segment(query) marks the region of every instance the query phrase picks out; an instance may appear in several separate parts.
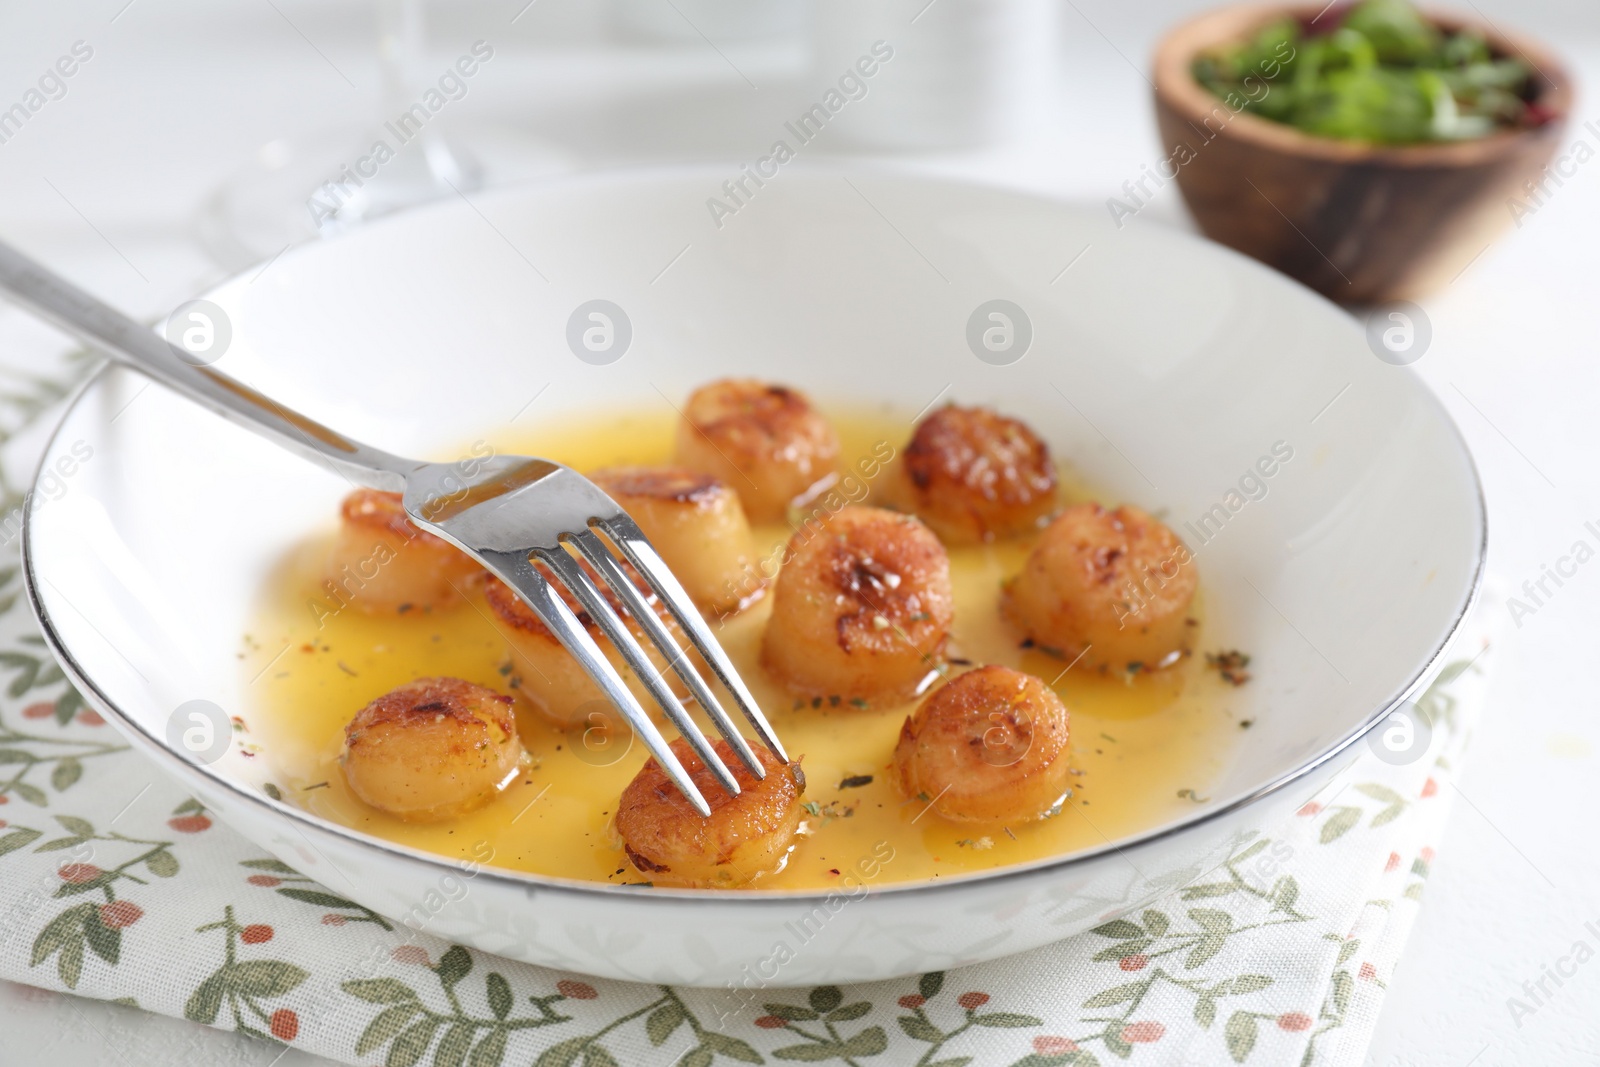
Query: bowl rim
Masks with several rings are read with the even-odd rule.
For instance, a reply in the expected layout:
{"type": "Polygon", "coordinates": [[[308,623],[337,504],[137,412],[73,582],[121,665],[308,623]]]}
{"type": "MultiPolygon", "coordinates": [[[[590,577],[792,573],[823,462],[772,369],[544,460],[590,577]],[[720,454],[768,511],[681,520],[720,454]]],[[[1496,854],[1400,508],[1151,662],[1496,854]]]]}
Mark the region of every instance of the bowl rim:
{"type": "MultiPolygon", "coordinates": [[[[473,875],[521,892],[555,892],[582,897],[658,901],[699,906],[710,900],[748,910],[799,903],[819,904],[840,893],[838,888],[797,890],[700,889],[652,886],[642,899],[639,887],[517,871],[401,845],[310,813],[180,756],[111,700],[69,650],[43,602],[33,546],[35,514],[43,497],[34,492],[25,513],[21,541],[22,578],[27,602],[48,648],[78,691],[173,777],[224,792],[268,819],[284,819],[329,834],[381,859],[407,858],[449,872],[476,866],[473,875]]],[[[1394,709],[1409,699],[1443,662],[1481,596],[1487,565],[1488,514],[1482,478],[1464,435],[1439,398],[1410,368],[1395,368],[1414,380],[1422,402],[1432,406],[1458,447],[1472,485],[1478,518],[1473,569],[1466,593],[1440,639],[1407,680],[1343,736],[1289,770],[1226,802],[1140,833],[1062,855],[948,877],[872,885],[867,896],[932,896],[971,891],[971,887],[1059,874],[1073,867],[1154,844],[1239,812],[1294,785],[1335,760],[1381,724],[1394,709]]],[[[486,195],[512,197],[541,192],[725,174],[725,167],[701,163],[611,169],[577,173],[505,187],[486,195]]],[[[921,174],[889,165],[869,168],[875,175],[912,184],[1023,199],[1053,209],[1083,210],[1081,205],[1009,187],[921,174]]],[[[87,395],[115,370],[132,375],[138,372],[107,361],[69,395],[43,449],[33,482],[35,486],[69,421],[87,395]]],[[[1241,253],[1196,234],[1163,228],[1170,236],[1199,243],[1344,315],[1343,309],[1305,286],[1241,253]]],[[[397,212],[360,229],[389,225],[429,209],[462,210],[448,199],[397,212]]],[[[816,177],[859,172],[864,168],[818,163],[792,168],[796,176],[816,177]]],[[[251,273],[248,268],[215,283],[214,292],[251,273]]],[[[326,241],[307,242],[320,248],[326,241]]]]}
{"type": "Polygon", "coordinates": [[[1173,110],[1202,138],[1197,153],[1213,140],[1228,137],[1266,151],[1330,163],[1377,164],[1396,167],[1469,168],[1490,164],[1521,149],[1526,143],[1556,136],[1570,118],[1574,101],[1573,80],[1562,60],[1528,35],[1504,31],[1486,18],[1428,7],[1421,12],[1431,23],[1448,29],[1478,29],[1498,52],[1522,56],[1543,83],[1539,100],[1554,113],[1550,121],[1536,127],[1498,131],[1472,140],[1392,145],[1319,136],[1242,110],[1237,112],[1199,83],[1192,73],[1192,62],[1201,51],[1239,38],[1274,19],[1287,16],[1313,19],[1327,11],[1329,6],[1275,1],[1230,4],[1201,13],[1168,30],[1157,43],[1152,62],[1152,88],[1157,103],[1173,110]],[[1229,118],[1208,138],[1202,131],[1220,108],[1229,118]]]}

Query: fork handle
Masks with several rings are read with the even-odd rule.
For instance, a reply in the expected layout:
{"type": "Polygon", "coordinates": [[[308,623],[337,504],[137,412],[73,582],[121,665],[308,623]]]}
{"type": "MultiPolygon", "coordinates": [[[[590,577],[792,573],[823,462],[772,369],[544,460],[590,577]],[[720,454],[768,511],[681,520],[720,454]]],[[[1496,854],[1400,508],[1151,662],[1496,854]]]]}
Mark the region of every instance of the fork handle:
{"type": "Polygon", "coordinates": [[[376,489],[404,491],[407,476],[418,464],[353,440],[277,402],[242,383],[210,368],[189,363],[164,337],[75,286],[7,244],[0,242],[0,288],[22,305],[111,356],[232,421],[260,433],[297,452],[326,463],[357,484],[376,489]]]}

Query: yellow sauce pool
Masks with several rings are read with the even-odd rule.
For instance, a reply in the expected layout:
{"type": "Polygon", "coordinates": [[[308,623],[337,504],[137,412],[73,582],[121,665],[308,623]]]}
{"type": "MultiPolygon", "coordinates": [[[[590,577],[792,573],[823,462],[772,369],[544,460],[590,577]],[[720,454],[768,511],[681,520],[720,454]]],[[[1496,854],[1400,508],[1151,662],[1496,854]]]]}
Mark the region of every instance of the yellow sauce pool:
{"type": "MultiPolygon", "coordinates": [[[[950,652],[959,659],[1017,667],[1050,681],[1071,712],[1073,791],[1060,813],[1044,821],[1006,827],[953,824],[898,794],[888,768],[901,724],[913,706],[879,710],[801,705],[766,677],[757,660],[768,599],[723,625],[719,636],[791,754],[803,759],[810,815],[784,870],[758,879],[756,889],[826,889],[840,884],[841,872],[872,870],[875,884],[947,877],[1096,847],[1180,817],[1204,796],[1240,732],[1225,683],[1204,666],[1204,626],[1194,629],[1193,655],[1163,671],[1128,678],[1089,670],[1020,645],[997,611],[1000,582],[1020,569],[1030,544],[1020,542],[950,550],[956,609],[950,652]],[[842,781],[867,777],[871,783],[842,788],[842,781]]],[[[542,874],[622,884],[646,881],[626,860],[610,824],[617,797],[647,757],[639,743],[607,766],[574,734],[564,734],[519,707],[519,730],[530,758],[526,770],[493,804],[453,821],[431,825],[402,822],[365,805],[346,787],[338,761],[345,724],[368,702],[413,678],[449,674],[507,692],[506,645],[479,596],[447,610],[372,618],[351,607],[335,612],[320,587],[331,534],[309,540],[282,564],[241,655],[251,701],[246,717],[249,742],[269,761],[283,798],[319,815],[392,841],[449,857],[542,874]]],[[[495,444],[501,452],[542,455],[586,471],[615,463],[664,463],[671,456],[673,412],[641,414],[550,428],[536,435],[495,444]]],[[[847,465],[891,443],[897,451],[910,434],[909,420],[878,414],[836,419],[847,465]]],[[[756,531],[762,548],[781,546],[789,531],[777,526],[756,531]]],[[[1068,503],[1092,498],[1063,471],[1063,497],[1068,503]]]]}

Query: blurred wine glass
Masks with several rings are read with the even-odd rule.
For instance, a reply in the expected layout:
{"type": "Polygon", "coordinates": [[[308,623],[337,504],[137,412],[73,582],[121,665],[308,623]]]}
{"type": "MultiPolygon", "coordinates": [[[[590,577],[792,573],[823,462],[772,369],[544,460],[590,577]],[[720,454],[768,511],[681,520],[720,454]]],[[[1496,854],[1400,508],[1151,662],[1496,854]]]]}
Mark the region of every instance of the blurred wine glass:
{"type": "Polygon", "coordinates": [[[856,151],[931,152],[984,148],[1012,137],[1041,120],[1036,112],[1051,95],[1046,82],[1053,68],[1052,43],[1056,38],[1055,0],[813,0],[813,43],[818,75],[831,81],[851,69],[873,41],[887,44],[892,58],[882,61],[887,71],[872,82],[870,105],[848,108],[829,124],[830,137],[856,151]]]}
{"type": "MultiPolygon", "coordinates": [[[[482,185],[482,169],[470,155],[454,145],[435,122],[422,127],[414,141],[400,147],[394,159],[336,204],[324,196],[319,231],[326,234],[383,214],[457,192],[473,192],[482,185]]],[[[416,100],[416,75],[424,48],[423,0],[377,0],[382,104],[380,114],[390,119],[405,112],[416,100]]]]}
{"type": "MultiPolygon", "coordinates": [[[[320,236],[327,236],[394,211],[446,197],[470,193],[484,186],[485,170],[474,155],[455,142],[436,118],[405,139],[395,136],[393,121],[418,104],[419,73],[426,43],[423,0],[375,0],[381,92],[379,113],[370,121],[299,133],[266,143],[207,200],[200,217],[200,238],[208,253],[222,266],[233,271],[278,255],[289,246],[320,236]],[[392,152],[378,164],[367,163],[380,141],[392,152]]],[[[554,168],[560,159],[554,151],[540,145],[526,153],[546,158],[535,170],[554,168]]]]}

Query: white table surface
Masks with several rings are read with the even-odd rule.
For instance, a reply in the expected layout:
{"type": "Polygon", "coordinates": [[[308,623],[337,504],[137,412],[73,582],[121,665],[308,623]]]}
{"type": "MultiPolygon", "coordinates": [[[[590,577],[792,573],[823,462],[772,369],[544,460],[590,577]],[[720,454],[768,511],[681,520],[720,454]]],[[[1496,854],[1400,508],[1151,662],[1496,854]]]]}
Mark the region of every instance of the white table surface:
{"type": "MultiPolygon", "coordinates": [[[[377,104],[370,13],[364,3],[302,0],[38,0],[0,5],[0,97],[17,96],[76,39],[91,42],[96,58],[0,152],[0,233],[136,314],[159,315],[223,275],[192,239],[199,200],[263,142],[339,120],[364,120],[377,104]]],[[[1534,1015],[1515,1023],[1506,1002],[1582,938],[1600,950],[1584,923],[1600,919],[1600,838],[1586,801],[1600,768],[1595,669],[1600,638],[1600,563],[1584,568],[1516,631],[1500,664],[1491,716],[1481,724],[1416,930],[1392,984],[1369,1062],[1436,1067],[1600,1063],[1600,962],[1585,963],[1534,1015]]],[[[1442,396],[1472,444],[1491,504],[1491,569],[1517,587],[1566,550],[1600,514],[1600,290],[1600,161],[1593,161],[1446,290],[1424,302],[1435,340],[1417,368],[1442,396]]],[[[607,43],[599,2],[542,0],[512,24],[525,0],[460,0],[442,7],[433,31],[441,65],[479,36],[495,41],[498,60],[451,114],[492,163],[504,134],[549,139],[578,167],[756,156],[794,103],[815,92],[803,48],[780,44],[625,48],[607,43]]],[[[1020,135],[994,149],[941,157],[900,157],[901,164],[1098,204],[1160,156],[1142,71],[1159,27],[1198,5],[1190,0],[1069,0],[1056,13],[1054,74],[1028,100],[1020,135]]],[[[266,1064],[282,1050],[127,1009],[0,983],[0,1064],[266,1064]]],[[[1566,55],[1582,86],[1600,84],[1600,9],[1590,0],[1478,0],[1486,16],[1542,35],[1566,55]]],[[[50,333],[0,309],[0,344],[10,353],[52,347],[50,333]]],[[[1139,224],[1189,225],[1171,185],[1140,215],[1139,224]]],[[[1600,117],[1582,102],[1569,139],[1600,143],[1580,122],[1600,117]]],[[[280,1067],[326,1062],[290,1051],[280,1067]]]]}

